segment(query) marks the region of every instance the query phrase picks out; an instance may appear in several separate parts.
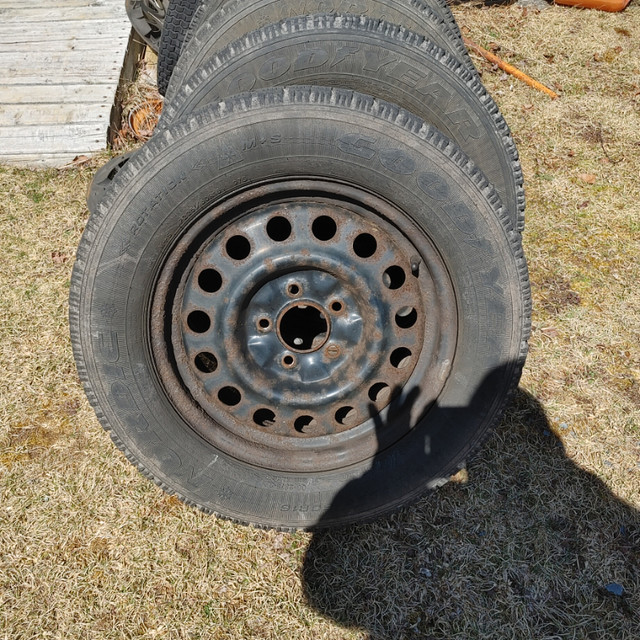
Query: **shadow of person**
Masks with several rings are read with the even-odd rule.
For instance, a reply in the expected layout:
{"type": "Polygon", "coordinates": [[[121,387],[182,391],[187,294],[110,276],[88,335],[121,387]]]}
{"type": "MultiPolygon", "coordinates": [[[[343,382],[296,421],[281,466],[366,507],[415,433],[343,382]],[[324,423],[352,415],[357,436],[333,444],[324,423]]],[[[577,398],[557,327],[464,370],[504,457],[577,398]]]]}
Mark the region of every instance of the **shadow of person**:
{"type": "MultiPolygon", "coordinates": [[[[422,638],[429,640],[459,638],[585,639],[608,638],[619,640],[640,638],[640,513],[614,496],[604,483],[567,459],[562,441],[553,433],[540,402],[520,389],[498,428],[467,468],[446,485],[388,517],[372,523],[314,532],[304,559],[302,578],[307,604],[344,627],[362,630],[371,640],[422,638]]],[[[339,511],[369,480],[368,473],[346,485],[327,512],[327,523],[331,522],[334,505],[339,511]]]]}

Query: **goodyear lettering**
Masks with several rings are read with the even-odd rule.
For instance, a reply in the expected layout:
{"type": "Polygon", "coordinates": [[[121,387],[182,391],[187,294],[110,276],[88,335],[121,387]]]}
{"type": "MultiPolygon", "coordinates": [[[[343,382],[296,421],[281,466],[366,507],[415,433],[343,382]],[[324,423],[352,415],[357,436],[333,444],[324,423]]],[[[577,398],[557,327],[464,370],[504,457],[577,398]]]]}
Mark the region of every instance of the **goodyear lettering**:
{"type": "Polygon", "coordinates": [[[424,80],[424,76],[413,67],[405,62],[399,62],[390,73],[392,74],[394,78],[410,87],[414,87],[424,80]]]}
{"type": "Polygon", "coordinates": [[[367,49],[365,52],[365,62],[363,68],[364,70],[378,72],[385,67],[389,67],[387,66],[398,62],[397,58],[393,57],[393,54],[383,51],[381,47],[377,49],[367,49]]]}
{"type": "Polygon", "coordinates": [[[299,53],[293,67],[294,71],[301,71],[321,66],[327,62],[330,56],[326,50],[319,48],[305,50],[299,53]]]}
{"type": "Polygon", "coordinates": [[[452,97],[451,92],[447,91],[443,86],[436,82],[425,85],[417,86],[414,88],[423,98],[424,103],[431,106],[438,100],[440,107],[446,112],[452,97]],[[444,109],[441,105],[445,105],[444,109]]]}
{"type": "Polygon", "coordinates": [[[336,52],[335,57],[330,67],[333,67],[341,63],[349,57],[354,55],[360,51],[359,47],[353,45],[349,46],[343,46],[338,48],[336,52]]]}
{"type": "Polygon", "coordinates": [[[243,73],[233,77],[228,86],[228,95],[252,90],[256,82],[255,76],[251,73],[243,73]]]}
{"type": "Polygon", "coordinates": [[[445,114],[448,120],[452,123],[452,127],[456,129],[459,137],[466,141],[471,138],[475,139],[479,139],[481,136],[478,125],[473,121],[471,116],[463,109],[459,109],[450,113],[445,114]]]}
{"type": "Polygon", "coordinates": [[[269,81],[280,77],[288,71],[291,65],[290,61],[284,57],[276,57],[266,60],[261,66],[258,72],[258,75],[261,79],[269,81]]]}

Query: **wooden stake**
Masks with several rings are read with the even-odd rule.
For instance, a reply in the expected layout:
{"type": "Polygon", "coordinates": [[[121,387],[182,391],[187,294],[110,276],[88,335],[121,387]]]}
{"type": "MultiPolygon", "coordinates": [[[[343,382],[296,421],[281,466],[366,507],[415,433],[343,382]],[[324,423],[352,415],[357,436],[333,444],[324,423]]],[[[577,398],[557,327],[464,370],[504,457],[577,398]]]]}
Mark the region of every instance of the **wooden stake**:
{"type": "Polygon", "coordinates": [[[481,47],[474,42],[463,36],[463,41],[468,48],[480,55],[490,62],[497,65],[501,69],[506,72],[521,80],[530,86],[540,91],[545,93],[555,100],[559,95],[541,83],[532,78],[517,68],[504,61],[494,54],[481,47]]]}

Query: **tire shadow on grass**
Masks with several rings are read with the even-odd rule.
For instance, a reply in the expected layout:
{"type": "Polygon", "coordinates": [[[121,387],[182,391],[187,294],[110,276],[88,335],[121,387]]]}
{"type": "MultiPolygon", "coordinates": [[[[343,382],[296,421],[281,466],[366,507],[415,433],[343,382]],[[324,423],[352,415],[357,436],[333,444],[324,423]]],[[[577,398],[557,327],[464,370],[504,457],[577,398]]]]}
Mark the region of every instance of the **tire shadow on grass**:
{"type": "MultiPolygon", "coordinates": [[[[365,631],[372,640],[384,639],[521,638],[550,639],[609,638],[624,640],[640,637],[640,513],[614,496],[602,481],[578,467],[566,457],[562,441],[554,434],[541,403],[520,388],[500,425],[468,467],[451,482],[390,517],[372,523],[314,533],[303,562],[302,579],[308,605],[340,625],[365,631]]],[[[367,474],[353,482],[367,483],[367,474]]]]}

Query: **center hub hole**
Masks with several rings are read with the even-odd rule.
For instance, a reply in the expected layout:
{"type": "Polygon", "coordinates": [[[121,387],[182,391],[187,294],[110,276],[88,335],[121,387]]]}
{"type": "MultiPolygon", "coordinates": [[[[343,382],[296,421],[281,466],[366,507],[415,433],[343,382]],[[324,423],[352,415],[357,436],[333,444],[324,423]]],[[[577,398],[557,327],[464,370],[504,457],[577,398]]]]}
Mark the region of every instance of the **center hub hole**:
{"type": "Polygon", "coordinates": [[[321,309],[307,303],[298,303],[291,307],[282,315],[279,325],[279,334],[284,344],[293,350],[301,352],[318,350],[328,339],[329,324],[326,314],[321,309]]]}

